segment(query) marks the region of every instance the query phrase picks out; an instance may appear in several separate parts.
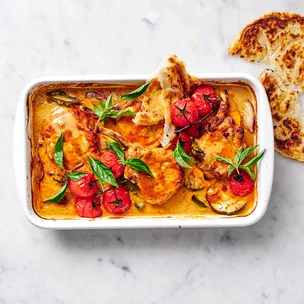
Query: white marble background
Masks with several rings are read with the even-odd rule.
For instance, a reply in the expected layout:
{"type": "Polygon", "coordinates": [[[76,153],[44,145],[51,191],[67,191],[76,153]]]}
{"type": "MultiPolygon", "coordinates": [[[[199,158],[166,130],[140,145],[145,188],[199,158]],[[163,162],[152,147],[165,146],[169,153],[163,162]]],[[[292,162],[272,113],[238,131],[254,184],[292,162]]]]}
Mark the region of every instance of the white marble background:
{"type": "Polygon", "coordinates": [[[261,14],[274,10],[292,11],[304,14],[304,2],[300,0],[277,1],[207,0],[144,1],[138,0],[79,1],[0,0],[0,195],[0,304],[23,303],[194,303],[244,303],[248,304],[267,303],[304,303],[304,233],[303,164],[276,155],[274,188],[270,206],[264,218],[253,227],[233,229],[191,229],[108,231],[47,231],[36,228],[27,222],[23,215],[17,194],[12,165],[12,134],[15,111],[21,88],[34,77],[46,75],[131,74],[155,72],[163,56],[174,52],[185,60],[191,72],[222,72],[243,71],[258,76],[264,67],[226,56],[226,50],[230,42],[243,25],[261,14]],[[146,14],[151,12],[159,18],[153,25],[143,18],[146,14]]]}

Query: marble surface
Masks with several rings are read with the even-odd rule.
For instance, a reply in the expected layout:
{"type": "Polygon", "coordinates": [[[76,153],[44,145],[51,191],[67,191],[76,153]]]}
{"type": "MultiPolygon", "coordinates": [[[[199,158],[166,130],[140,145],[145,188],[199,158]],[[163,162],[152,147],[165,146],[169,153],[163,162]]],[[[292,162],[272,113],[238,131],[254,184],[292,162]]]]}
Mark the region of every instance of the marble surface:
{"type": "Polygon", "coordinates": [[[0,0],[0,162],[1,166],[0,183],[0,304],[25,303],[207,303],[245,303],[249,304],[266,303],[304,303],[303,281],[304,277],[304,205],[302,192],[304,181],[302,164],[276,155],[273,193],[269,208],[263,219],[252,227],[233,229],[197,229],[86,231],[46,231],[34,227],[24,218],[17,195],[12,166],[12,134],[15,111],[21,88],[34,77],[48,75],[128,74],[152,73],[156,71],[164,55],[175,53],[183,58],[191,72],[222,72],[243,71],[258,76],[264,67],[226,56],[226,50],[230,42],[243,25],[261,14],[275,10],[293,11],[304,14],[304,2],[300,0],[275,1],[215,0],[180,0],[144,1],[138,0],[78,1],[0,0]]]}

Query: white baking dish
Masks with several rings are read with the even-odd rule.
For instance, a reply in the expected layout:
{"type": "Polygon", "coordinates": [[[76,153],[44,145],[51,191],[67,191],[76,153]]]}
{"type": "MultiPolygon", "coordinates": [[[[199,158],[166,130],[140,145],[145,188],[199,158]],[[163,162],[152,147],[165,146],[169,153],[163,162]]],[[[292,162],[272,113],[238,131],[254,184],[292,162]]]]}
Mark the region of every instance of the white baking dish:
{"type": "Polygon", "coordinates": [[[258,106],[258,143],[260,147],[267,150],[263,158],[258,165],[258,199],[257,206],[254,211],[250,215],[243,217],[223,217],[194,219],[188,218],[138,218],[98,219],[92,220],[88,219],[66,220],[47,220],[40,217],[34,212],[31,199],[30,170],[30,141],[28,140],[27,127],[28,122],[27,103],[29,93],[40,85],[52,83],[123,83],[127,84],[141,82],[147,79],[151,79],[151,76],[137,76],[73,77],[52,77],[35,79],[26,86],[22,92],[15,119],[14,134],[14,161],[15,173],[18,191],[26,218],[33,224],[41,228],[60,229],[92,229],[115,228],[168,228],[177,227],[181,228],[188,227],[222,227],[245,226],[252,225],[262,218],[268,206],[272,188],[274,161],[274,148],[272,119],[266,93],[261,83],[255,78],[247,74],[236,73],[234,74],[202,74],[196,75],[199,79],[211,81],[230,82],[242,81],[250,85],[255,92],[258,106]]]}

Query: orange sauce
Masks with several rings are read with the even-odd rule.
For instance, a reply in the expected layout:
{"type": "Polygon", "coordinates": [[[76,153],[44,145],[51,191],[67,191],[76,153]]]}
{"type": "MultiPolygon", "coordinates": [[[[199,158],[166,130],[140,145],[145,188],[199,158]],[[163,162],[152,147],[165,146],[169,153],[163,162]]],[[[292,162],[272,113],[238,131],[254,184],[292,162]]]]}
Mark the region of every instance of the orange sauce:
{"type": "MultiPolygon", "coordinates": [[[[46,92],[58,89],[62,89],[67,93],[81,100],[82,105],[92,109],[93,107],[92,98],[87,98],[87,92],[91,90],[97,90],[106,96],[112,93],[114,100],[123,94],[131,91],[138,87],[138,84],[133,85],[87,84],[56,84],[42,86],[34,90],[28,99],[29,121],[29,137],[31,141],[32,189],[32,201],[35,212],[41,217],[47,219],[72,219],[79,218],[75,212],[74,206],[75,198],[68,190],[66,197],[67,203],[63,204],[57,203],[44,203],[43,201],[56,193],[63,186],[54,181],[55,176],[64,172],[47,156],[53,152],[52,147],[48,146],[41,138],[41,133],[45,131],[47,126],[51,125],[56,134],[57,139],[63,129],[70,129],[73,137],[76,141],[79,134],[75,120],[69,108],[53,103],[46,102],[46,92]],[[41,167],[43,167],[43,177],[41,177],[41,167]]],[[[207,187],[201,190],[193,191],[182,187],[168,202],[161,206],[146,204],[140,212],[133,205],[122,217],[180,217],[184,218],[225,217],[225,215],[220,215],[208,208],[204,208],[196,204],[190,198],[194,194],[202,201],[206,201],[206,195],[207,187]]],[[[233,117],[237,123],[243,126],[240,115],[246,99],[251,100],[256,112],[256,98],[252,89],[247,85],[243,83],[221,83],[209,82],[216,89],[218,93],[224,89],[228,90],[231,102],[230,104],[229,115],[233,117]]],[[[253,212],[256,206],[257,198],[256,182],[255,185],[255,191],[246,197],[247,203],[244,209],[233,216],[246,216],[253,212]]],[[[245,129],[244,141],[248,147],[254,145],[257,141],[257,127],[255,127],[255,132],[252,133],[245,129]]],[[[107,213],[103,208],[103,215],[99,220],[106,218],[115,218],[120,217],[107,213]]],[[[115,122],[112,121],[106,126],[115,130],[115,122]]],[[[132,200],[141,203],[140,199],[132,194],[132,200]]],[[[226,157],[233,158],[234,155],[230,155],[229,150],[225,151],[226,157]]],[[[86,163],[82,169],[89,169],[86,163]]],[[[257,173],[254,165],[252,170],[257,173]]]]}

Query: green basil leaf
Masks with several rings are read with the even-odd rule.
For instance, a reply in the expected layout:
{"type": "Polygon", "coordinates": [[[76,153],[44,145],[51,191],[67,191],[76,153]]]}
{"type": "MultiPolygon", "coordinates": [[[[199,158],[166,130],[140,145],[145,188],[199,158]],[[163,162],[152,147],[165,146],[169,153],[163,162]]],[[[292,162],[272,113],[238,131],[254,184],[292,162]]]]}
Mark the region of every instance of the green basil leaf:
{"type": "Polygon", "coordinates": [[[107,99],[105,103],[105,108],[108,109],[112,107],[112,94],[110,94],[107,99]]]}
{"type": "Polygon", "coordinates": [[[248,167],[252,165],[257,163],[263,156],[266,150],[265,148],[264,150],[257,155],[249,161],[241,166],[245,167],[243,166],[248,167]]]}
{"type": "Polygon", "coordinates": [[[235,166],[230,166],[228,172],[228,178],[229,178],[235,168],[233,167],[235,166]]]}
{"type": "Polygon", "coordinates": [[[243,147],[240,147],[237,152],[237,153],[234,158],[234,162],[236,165],[240,163],[240,157],[243,151],[243,147]]]}
{"type": "Polygon", "coordinates": [[[208,205],[199,199],[198,199],[196,195],[192,195],[191,200],[192,198],[192,201],[202,207],[207,208],[208,208],[208,205]]]}
{"type": "Polygon", "coordinates": [[[128,115],[135,116],[135,113],[133,111],[129,110],[123,111],[125,110],[120,110],[122,111],[117,112],[112,115],[111,116],[111,117],[116,118],[117,118],[123,115],[128,115]]]}
{"type": "Polygon", "coordinates": [[[216,155],[215,154],[215,158],[219,161],[227,163],[234,167],[236,167],[232,160],[228,158],[223,157],[216,155]]]}
{"type": "Polygon", "coordinates": [[[195,163],[195,160],[189,156],[189,155],[185,153],[179,141],[178,140],[176,147],[176,148],[179,152],[179,153],[185,161],[193,163],[195,163]]]}
{"type": "Polygon", "coordinates": [[[129,93],[125,94],[122,95],[121,100],[133,100],[137,98],[144,93],[150,84],[150,82],[147,83],[141,86],[135,90],[129,93]]]}
{"type": "Polygon", "coordinates": [[[108,183],[114,186],[118,187],[118,185],[114,177],[112,172],[105,164],[98,160],[91,157],[89,159],[89,164],[93,172],[101,184],[102,186],[104,183],[108,183]]]}
{"type": "Polygon", "coordinates": [[[83,177],[87,175],[87,173],[74,171],[75,172],[70,172],[68,173],[68,177],[73,181],[78,181],[83,177]]]}
{"type": "Polygon", "coordinates": [[[192,168],[191,166],[186,163],[188,162],[185,162],[179,151],[177,147],[176,147],[173,153],[175,159],[177,163],[181,166],[185,168],[192,168]]]}
{"type": "Polygon", "coordinates": [[[248,155],[252,153],[258,146],[259,145],[255,145],[255,146],[250,147],[246,149],[242,152],[240,156],[240,160],[238,164],[236,165],[240,165],[248,155]]]}
{"type": "Polygon", "coordinates": [[[64,132],[62,132],[56,143],[54,150],[54,159],[57,165],[63,169],[64,169],[63,160],[63,140],[64,132]]]}
{"type": "Polygon", "coordinates": [[[115,154],[118,158],[121,161],[125,161],[124,153],[120,146],[117,142],[108,142],[108,146],[111,151],[115,153],[115,154]]]}
{"type": "Polygon", "coordinates": [[[44,201],[45,203],[50,202],[60,202],[63,198],[67,190],[68,186],[68,184],[65,184],[58,192],[58,193],[53,196],[49,198],[44,201]]]}
{"type": "Polygon", "coordinates": [[[123,164],[127,165],[133,169],[143,172],[153,177],[153,175],[151,171],[147,165],[141,160],[136,158],[134,158],[126,161],[120,162],[123,164]]]}
{"type": "Polygon", "coordinates": [[[104,113],[104,111],[100,108],[95,105],[94,104],[93,109],[94,113],[100,118],[102,118],[104,113]]]}
{"type": "Polygon", "coordinates": [[[106,106],[104,101],[99,101],[99,105],[100,105],[102,110],[105,111],[106,110],[106,106]]]}
{"type": "Polygon", "coordinates": [[[241,164],[240,168],[247,172],[253,181],[257,180],[256,179],[256,177],[254,173],[252,172],[250,168],[242,165],[241,164]]]}

